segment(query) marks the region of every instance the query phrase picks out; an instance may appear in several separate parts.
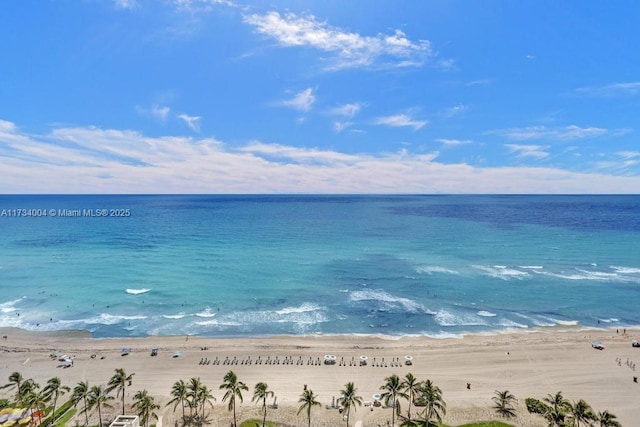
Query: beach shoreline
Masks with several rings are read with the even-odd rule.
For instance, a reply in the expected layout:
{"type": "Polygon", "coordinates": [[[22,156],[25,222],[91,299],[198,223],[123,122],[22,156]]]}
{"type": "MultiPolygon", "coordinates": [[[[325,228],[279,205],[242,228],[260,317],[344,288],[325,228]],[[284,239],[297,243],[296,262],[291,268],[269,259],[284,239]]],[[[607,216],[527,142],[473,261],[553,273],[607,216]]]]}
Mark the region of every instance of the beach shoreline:
{"type": "MultiPolygon", "coordinates": [[[[258,409],[251,401],[253,386],[260,381],[266,382],[276,395],[280,409],[270,411],[270,418],[293,424],[303,419],[296,416],[298,399],[305,385],[315,392],[323,406],[314,411],[315,425],[330,425],[339,418],[337,411],[325,409],[348,381],[354,382],[364,401],[370,401],[389,375],[411,373],[420,380],[430,379],[441,388],[448,408],[446,422],[453,425],[485,418],[499,419],[490,408],[495,391],[509,390],[518,400],[518,426],[543,426],[542,417],[527,414],[523,400],[528,397],[542,398],[560,391],[572,402],[583,399],[597,411],[607,410],[615,414],[622,425],[633,426],[640,386],[631,379],[639,374],[624,362],[640,362],[640,349],[631,347],[631,339],[640,336],[640,327],[614,328],[593,328],[565,325],[498,332],[489,334],[469,334],[459,338],[435,338],[408,336],[389,339],[378,336],[330,335],[281,336],[246,338],[213,338],[180,335],[131,338],[93,338],[85,331],[32,332],[14,328],[0,327],[0,335],[8,337],[0,340],[0,384],[5,384],[9,375],[15,370],[43,385],[52,376],[59,376],[64,384],[72,387],[80,381],[89,381],[90,385],[106,384],[117,367],[136,375],[127,397],[129,404],[135,391],[145,388],[162,403],[161,414],[165,424],[175,420],[170,407],[165,407],[174,381],[198,377],[213,391],[217,400],[213,414],[221,425],[228,424],[229,415],[222,403],[222,394],[218,388],[226,371],[233,370],[249,387],[239,413],[248,416],[258,409]],[[66,369],[51,355],[54,350],[73,359],[73,367],[66,369]],[[338,363],[328,366],[321,362],[326,354],[336,355],[338,363]],[[350,366],[364,354],[369,362],[367,366],[350,366]],[[606,350],[599,351],[590,347],[593,340],[601,340],[606,350]],[[158,348],[158,357],[150,357],[151,348],[158,348]],[[405,365],[406,356],[411,356],[412,366],[405,365]],[[122,348],[129,348],[129,355],[122,356],[122,348]],[[294,362],[284,363],[286,357],[294,362]],[[262,364],[254,363],[260,357],[262,364]],[[205,358],[210,364],[201,364],[205,358]],[[268,358],[273,364],[264,363],[268,358]],[[217,359],[222,363],[210,363],[217,359]]],[[[364,407],[352,414],[352,425],[359,419],[366,425],[377,425],[390,417],[390,410],[364,407]]],[[[9,391],[2,390],[0,396],[5,398],[9,391]]],[[[116,403],[113,413],[117,414],[119,408],[116,403]]]]}

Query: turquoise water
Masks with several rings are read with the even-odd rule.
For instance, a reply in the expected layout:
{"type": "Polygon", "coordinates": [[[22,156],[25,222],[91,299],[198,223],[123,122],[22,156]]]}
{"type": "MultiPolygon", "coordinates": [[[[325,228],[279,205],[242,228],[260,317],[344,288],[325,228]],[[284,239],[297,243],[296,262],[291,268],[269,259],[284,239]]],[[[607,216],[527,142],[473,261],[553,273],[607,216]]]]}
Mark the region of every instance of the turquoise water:
{"type": "Polygon", "coordinates": [[[32,330],[85,329],[100,337],[188,334],[210,336],[254,336],[288,334],[357,334],[453,336],[466,332],[491,332],[505,329],[564,324],[619,326],[640,324],[640,196],[0,196],[0,326],[14,326],[32,330]],[[84,209],[96,212],[129,216],[88,217],[84,209]],[[31,217],[18,216],[20,209],[36,209],[31,217]],[[60,216],[68,210],[79,216],[60,216]]]}

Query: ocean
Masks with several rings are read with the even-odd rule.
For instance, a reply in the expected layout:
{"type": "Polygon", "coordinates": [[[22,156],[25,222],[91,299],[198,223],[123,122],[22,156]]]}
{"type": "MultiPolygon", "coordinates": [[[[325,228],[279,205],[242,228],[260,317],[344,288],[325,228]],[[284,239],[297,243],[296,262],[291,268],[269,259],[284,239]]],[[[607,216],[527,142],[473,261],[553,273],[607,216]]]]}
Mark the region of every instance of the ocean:
{"type": "Polygon", "coordinates": [[[468,333],[497,333],[505,330],[560,325],[624,327],[640,323],[640,196],[436,195],[431,196],[255,195],[96,195],[16,196],[0,196],[0,325],[43,331],[74,329],[88,330],[97,338],[160,335],[193,335],[215,337],[242,337],[319,334],[359,334],[399,337],[405,335],[453,337],[468,333]]]}

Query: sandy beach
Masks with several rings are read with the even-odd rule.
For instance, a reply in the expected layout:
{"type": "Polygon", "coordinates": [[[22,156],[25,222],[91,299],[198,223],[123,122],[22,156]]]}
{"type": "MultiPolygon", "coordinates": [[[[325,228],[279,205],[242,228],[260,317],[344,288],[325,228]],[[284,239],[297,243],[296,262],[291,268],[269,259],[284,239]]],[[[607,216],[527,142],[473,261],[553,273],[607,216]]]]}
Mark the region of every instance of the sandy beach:
{"type": "MultiPolygon", "coordinates": [[[[367,336],[282,336],[266,338],[219,339],[178,336],[135,338],[94,339],[82,331],[36,333],[10,328],[0,328],[1,341],[0,384],[5,384],[14,370],[42,385],[51,377],[58,376],[71,388],[80,381],[87,380],[91,385],[106,384],[117,367],[135,375],[132,386],[127,389],[127,403],[138,390],[147,389],[161,404],[161,425],[173,425],[176,419],[171,408],[165,407],[173,382],[197,377],[213,391],[217,401],[211,413],[212,425],[229,425],[232,418],[222,401],[222,393],[218,388],[225,373],[232,369],[249,387],[239,408],[239,418],[259,417],[260,407],[251,401],[254,384],[265,381],[277,397],[278,409],[269,410],[268,418],[291,426],[305,424],[304,414],[297,415],[297,401],[305,385],[315,392],[323,406],[313,409],[312,426],[332,426],[341,424],[341,417],[336,409],[325,409],[348,381],[353,381],[364,401],[371,402],[386,378],[392,374],[403,376],[409,371],[420,380],[430,379],[442,389],[448,411],[444,421],[454,426],[466,422],[498,418],[490,408],[495,390],[509,390],[518,400],[518,416],[513,423],[519,426],[544,426],[543,418],[527,414],[523,401],[528,397],[542,398],[560,390],[569,401],[583,399],[597,411],[607,410],[616,415],[623,426],[637,426],[637,403],[640,399],[640,384],[632,381],[640,372],[627,365],[640,361],[640,348],[631,347],[631,339],[640,337],[640,328],[626,329],[586,329],[574,325],[487,335],[471,335],[456,339],[432,339],[421,337],[386,339],[367,336]],[[50,356],[54,349],[73,358],[73,367],[63,368],[60,362],[50,356]],[[335,355],[338,363],[331,365],[307,363],[323,359],[326,354],[335,355]],[[368,358],[368,366],[350,366],[351,359],[358,361],[363,354],[368,358]],[[591,342],[600,339],[605,350],[592,349],[591,342]],[[217,358],[221,363],[200,364],[204,357],[213,362],[217,358]],[[156,346],[159,350],[158,356],[150,357],[150,350],[156,346]],[[411,367],[403,364],[408,354],[412,359],[411,367]],[[225,364],[223,360],[235,358],[238,364],[225,364]],[[265,364],[267,359],[275,361],[277,356],[279,364],[265,364]],[[124,346],[131,349],[128,355],[122,356],[124,346]],[[290,358],[294,363],[284,364],[285,358],[290,358]],[[254,363],[260,357],[262,364],[254,363]]],[[[391,417],[391,409],[363,406],[351,415],[350,425],[369,426],[386,426],[391,417]]],[[[121,411],[117,402],[107,414],[114,415],[121,411]]],[[[8,397],[11,392],[1,389],[0,397],[8,397]]]]}

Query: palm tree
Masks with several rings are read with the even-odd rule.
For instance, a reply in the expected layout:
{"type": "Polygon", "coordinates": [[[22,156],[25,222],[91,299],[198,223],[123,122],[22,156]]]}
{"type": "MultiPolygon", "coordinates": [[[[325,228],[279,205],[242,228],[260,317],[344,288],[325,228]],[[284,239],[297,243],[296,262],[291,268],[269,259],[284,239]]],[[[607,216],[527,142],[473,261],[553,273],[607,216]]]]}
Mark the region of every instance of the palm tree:
{"type": "Polygon", "coordinates": [[[109,395],[103,387],[102,385],[92,387],[89,392],[88,401],[90,410],[97,406],[99,418],[99,427],[103,426],[102,425],[102,407],[109,408],[113,407],[108,403],[110,400],[114,400],[114,397],[109,395]]]}
{"type": "Polygon", "coordinates": [[[564,426],[566,413],[570,406],[570,402],[563,397],[561,390],[554,395],[549,394],[543,401],[548,404],[549,408],[545,416],[550,425],[560,427],[564,426]]]}
{"type": "Polygon", "coordinates": [[[595,421],[596,417],[591,407],[584,400],[580,399],[579,401],[569,406],[569,411],[575,427],[580,427],[583,422],[585,426],[591,421],[595,421]]]}
{"type": "Polygon", "coordinates": [[[120,368],[116,368],[114,374],[107,385],[106,392],[109,393],[113,390],[117,388],[117,397],[121,396],[122,402],[122,415],[126,414],[125,413],[125,406],[124,402],[125,396],[126,386],[131,383],[134,373],[127,375],[124,369],[120,368]]]}
{"type": "MultiPolygon", "coordinates": [[[[32,389],[22,397],[23,403],[27,405],[28,407],[36,410],[37,412],[44,413],[45,408],[49,400],[44,390],[38,391],[39,387],[37,384],[32,382],[33,386],[34,385],[32,389]]],[[[42,419],[40,419],[41,424],[42,419]]]]}
{"type": "Polygon", "coordinates": [[[137,412],[137,414],[145,427],[148,427],[148,423],[150,418],[158,419],[158,417],[154,410],[160,409],[160,405],[156,404],[153,397],[149,395],[146,389],[139,391],[134,395],[134,402],[132,406],[137,412]]]}
{"type": "Polygon", "coordinates": [[[242,391],[248,391],[248,387],[242,382],[238,380],[236,375],[233,371],[229,371],[223,378],[223,383],[220,387],[220,389],[225,389],[226,391],[223,397],[223,401],[229,400],[228,407],[229,411],[233,410],[234,427],[237,427],[236,414],[236,395],[239,399],[241,403],[243,400],[242,391]]]}
{"type": "Polygon", "coordinates": [[[265,382],[260,382],[255,385],[252,401],[257,401],[262,400],[263,414],[263,420],[262,427],[265,427],[267,410],[266,399],[274,396],[274,391],[268,390],[268,386],[265,382]]]}
{"type": "Polygon", "coordinates": [[[424,415],[424,419],[425,425],[431,426],[432,425],[436,425],[434,420],[441,424],[443,418],[446,413],[446,404],[443,398],[441,389],[434,385],[432,381],[428,379],[421,386],[419,400],[423,402],[425,406],[424,415]]]}
{"type": "Polygon", "coordinates": [[[394,374],[389,377],[385,378],[386,383],[379,389],[385,391],[380,395],[386,406],[393,406],[392,415],[392,427],[395,426],[395,414],[400,412],[400,404],[397,397],[408,398],[408,395],[404,392],[405,388],[404,384],[396,374],[394,374]]]}
{"type": "Polygon", "coordinates": [[[211,391],[207,386],[203,384],[200,387],[197,392],[196,399],[199,405],[201,405],[202,410],[202,414],[200,417],[200,422],[204,423],[206,418],[205,416],[205,412],[207,404],[213,409],[213,404],[212,402],[216,400],[211,391]]]}
{"type": "Polygon", "coordinates": [[[355,412],[357,406],[355,405],[362,406],[362,397],[356,395],[357,390],[355,387],[353,382],[348,382],[343,390],[339,391],[341,396],[338,400],[338,403],[344,407],[347,414],[346,425],[348,427],[349,423],[350,410],[353,406],[355,412]]]}
{"type": "Polygon", "coordinates": [[[2,388],[16,389],[16,396],[15,398],[16,402],[20,402],[22,400],[22,396],[20,392],[22,383],[23,383],[24,379],[20,372],[14,372],[8,377],[9,383],[5,384],[2,388]]]}
{"type": "Polygon", "coordinates": [[[616,419],[617,417],[613,414],[611,414],[606,410],[602,412],[599,412],[596,418],[596,421],[600,427],[621,427],[621,425],[616,419]]]}
{"type": "Polygon", "coordinates": [[[188,393],[188,389],[186,384],[183,380],[179,380],[174,383],[172,387],[171,394],[172,399],[168,402],[167,402],[166,406],[173,405],[173,412],[179,404],[182,408],[182,419],[184,424],[186,419],[185,416],[184,404],[188,401],[189,394],[188,393]]]}
{"type": "Polygon", "coordinates": [[[316,401],[316,397],[312,390],[308,389],[303,391],[297,403],[301,403],[297,413],[298,415],[302,410],[306,409],[308,421],[308,427],[312,426],[311,425],[311,410],[313,406],[321,406],[320,402],[316,401]]]}
{"type": "Polygon", "coordinates": [[[16,397],[20,399],[16,401],[21,404],[25,402],[29,394],[36,391],[40,388],[40,385],[36,383],[33,379],[26,379],[20,384],[19,389],[16,393],[16,397]]]}
{"type": "Polygon", "coordinates": [[[506,418],[512,418],[516,416],[516,411],[512,404],[516,401],[515,396],[511,394],[508,390],[500,391],[496,390],[495,395],[492,399],[495,404],[493,407],[498,414],[506,418]]]}
{"type": "Polygon", "coordinates": [[[194,415],[193,414],[194,408],[196,413],[195,416],[196,418],[198,414],[199,395],[199,391],[203,385],[199,377],[192,377],[187,388],[187,394],[188,402],[190,409],[190,419],[193,419],[194,415]]]}
{"type": "Polygon", "coordinates": [[[63,386],[59,377],[52,377],[47,383],[43,391],[48,399],[53,400],[53,404],[51,420],[51,424],[54,424],[56,415],[55,413],[57,402],[59,396],[63,395],[71,389],[67,386],[63,386]]]}
{"type": "Polygon", "coordinates": [[[420,388],[420,382],[411,373],[407,373],[404,378],[402,383],[405,389],[408,393],[408,409],[407,416],[408,420],[411,420],[411,405],[414,399],[414,397],[418,392],[420,388]]]}
{"type": "Polygon", "coordinates": [[[87,401],[89,396],[90,390],[89,385],[87,381],[81,381],[74,387],[72,396],[72,400],[75,407],[82,399],[83,403],[83,408],[82,412],[84,412],[85,416],[85,426],[89,425],[88,424],[88,406],[87,401]]]}

